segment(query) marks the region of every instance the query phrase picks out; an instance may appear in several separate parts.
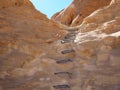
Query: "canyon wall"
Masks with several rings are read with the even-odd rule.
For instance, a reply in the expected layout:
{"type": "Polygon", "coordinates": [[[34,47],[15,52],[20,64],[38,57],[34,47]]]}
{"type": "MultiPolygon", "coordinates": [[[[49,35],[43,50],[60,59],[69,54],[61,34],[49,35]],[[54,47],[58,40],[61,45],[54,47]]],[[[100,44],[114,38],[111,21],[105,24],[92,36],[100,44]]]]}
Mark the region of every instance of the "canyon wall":
{"type": "Polygon", "coordinates": [[[107,6],[97,10],[84,19],[82,23],[79,27],[78,33],[75,40],[76,46],[75,45],[76,55],[76,60],[78,60],[79,64],[79,69],[81,77],[80,76],[81,81],[78,82],[85,82],[83,87],[81,83],[81,87],[82,86],[81,90],[119,90],[120,88],[120,46],[120,12],[118,12],[120,9],[120,0],[114,0],[110,3],[111,4],[107,6]]]}
{"type": "Polygon", "coordinates": [[[84,18],[91,14],[91,13],[99,8],[101,8],[109,4],[111,0],[103,0],[105,1],[101,0],[73,0],[73,1],[70,6],[69,6],[60,12],[59,12],[54,15],[53,15],[51,19],[54,21],[58,22],[62,24],[64,24],[68,26],[75,26],[81,24],[84,18]]]}
{"type": "Polygon", "coordinates": [[[41,66],[35,64],[39,64],[40,57],[50,56],[54,52],[50,50],[52,49],[56,50],[54,44],[67,33],[64,31],[58,27],[59,26],[48,19],[47,19],[45,15],[36,10],[32,4],[29,0],[0,0],[0,90],[37,90],[38,87],[39,89],[40,90],[47,90],[45,89],[40,89],[40,83],[38,82],[40,78],[43,73],[39,76],[40,73],[42,69],[40,68],[41,66]],[[29,66],[29,64],[34,62],[34,66],[29,66]]]}
{"type": "Polygon", "coordinates": [[[35,9],[31,2],[28,0],[1,0],[0,5],[0,90],[120,90],[120,11],[120,0],[74,0],[70,6],[59,13],[58,13],[52,17],[52,20],[47,19],[45,15],[35,9]],[[59,23],[66,25],[68,25],[68,28],[62,26],[59,23]],[[81,15],[81,11],[84,16],[83,18],[81,15]]]}

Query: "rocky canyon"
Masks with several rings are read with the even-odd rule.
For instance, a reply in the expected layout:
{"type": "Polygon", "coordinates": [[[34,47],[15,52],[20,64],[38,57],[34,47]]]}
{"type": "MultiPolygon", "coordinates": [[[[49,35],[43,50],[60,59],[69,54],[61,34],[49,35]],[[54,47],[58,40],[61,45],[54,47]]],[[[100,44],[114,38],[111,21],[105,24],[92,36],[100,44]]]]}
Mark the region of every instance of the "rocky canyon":
{"type": "Polygon", "coordinates": [[[120,90],[120,11],[120,0],[74,0],[68,7],[57,13],[53,15],[51,19],[48,19],[45,15],[40,12],[36,10],[32,3],[28,0],[0,0],[0,90],[120,90]]]}

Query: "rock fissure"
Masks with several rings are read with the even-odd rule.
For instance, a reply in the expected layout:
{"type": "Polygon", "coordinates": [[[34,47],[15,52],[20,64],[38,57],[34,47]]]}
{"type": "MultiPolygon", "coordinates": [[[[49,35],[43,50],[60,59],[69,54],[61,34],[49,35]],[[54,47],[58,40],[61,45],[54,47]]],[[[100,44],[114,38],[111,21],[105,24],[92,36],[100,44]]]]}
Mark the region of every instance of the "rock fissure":
{"type": "Polygon", "coordinates": [[[74,0],[73,3],[64,10],[57,14],[52,17],[52,20],[48,20],[45,15],[37,11],[29,1],[30,0],[1,0],[0,3],[0,90],[120,90],[120,30],[120,9],[119,0],[114,0],[110,3],[111,0],[84,0],[74,0]],[[73,23],[69,24],[69,22],[71,19],[73,23]],[[60,24],[56,23],[56,21],[62,23],[60,24]],[[62,13],[63,17],[60,17],[62,13]],[[14,4],[17,3],[17,5],[14,4]]]}

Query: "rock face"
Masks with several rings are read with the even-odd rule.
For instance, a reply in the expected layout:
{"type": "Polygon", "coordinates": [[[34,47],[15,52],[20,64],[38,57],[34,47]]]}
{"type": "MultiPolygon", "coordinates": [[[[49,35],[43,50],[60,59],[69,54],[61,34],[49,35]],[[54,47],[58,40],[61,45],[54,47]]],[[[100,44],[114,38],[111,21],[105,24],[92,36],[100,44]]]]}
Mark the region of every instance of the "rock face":
{"type": "Polygon", "coordinates": [[[31,3],[30,4],[29,0],[10,0],[12,1],[8,0],[1,0],[0,3],[0,8],[5,8],[13,6],[19,6],[24,5],[33,7],[31,3]]]}
{"type": "Polygon", "coordinates": [[[79,78],[82,79],[78,82],[81,82],[82,88],[81,90],[119,90],[120,88],[120,51],[120,12],[118,12],[120,9],[120,0],[113,0],[110,5],[105,7],[94,12],[89,16],[85,18],[81,25],[79,27],[79,31],[77,35],[75,40],[76,46],[76,59],[78,60],[79,64],[79,69],[81,77],[79,78]],[[82,82],[85,82],[83,86],[82,83],[82,82]],[[84,77],[88,77],[87,78],[83,79],[84,77]]]}
{"type": "MultiPolygon", "coordinates": [[[[43,69],[41,67],[39,63],[40,60],[43,61],[39,58],[46,56],[46,58],[52,55],[54,51],[55,53],[56,47],[53,46],[56,42],[66,34],[66,32],[62,30],[54,23],[46,18],[46,16],[36,10],[35,9],[31,3],[27,0],[0,0],[0,90],[48,90],[46,89],[40,89],[41,83],[38,81],[40,81],[42,77],[47,77],[43,75],[48,72],[47,71],[43,71],[40,75],[40,73],[43,69]],[[51,52],[51,48],[55,50],[51,52]]],[[[47,78],[47,81],[49,81],[49,78],[47,78]]],[[[44,84],[42,84],[43,86],[44,88],[44,84]]]]}
{"type": "MultiPolygon", "coordinates": [[[[1,0],[0,5],[0,17],[0,90],[120,90],[120,11],[120,5],[119,0],[113,0],[109,5],[105,7],[101,4],[103,8],[99,9],[94,12],[84,19],[82,23],[76,27],[71,27],[63,29],[59,28],[59,25],[46,18],[46,16],[35,10],[32,4],[27,0],[12,0],[12,3],[8,0],[1,0]],[[14,4],[17,3],[17,5],[14,4]]],[[[106,1],[106,5],[110,1],[104,0],[106,1]]],[[[79,0],[74,1],[78,2],[79,0]]],[[[89,1],[85,0],[83,1],[89,1]]]]}
{"type": "Polygon", "coordinates": [[[54,15],[53,14],[52,20],[53,20],[60,23],[70,26],[75,26],[81,24],[84,18],[91,14],[91,13],[101,7],[105,6],[109,4],[111,0],[103,0],[105,1],[101,0],[74,0],[70,6],[69,6],[65,9],[60,12],[59,12],[54,15]]]}

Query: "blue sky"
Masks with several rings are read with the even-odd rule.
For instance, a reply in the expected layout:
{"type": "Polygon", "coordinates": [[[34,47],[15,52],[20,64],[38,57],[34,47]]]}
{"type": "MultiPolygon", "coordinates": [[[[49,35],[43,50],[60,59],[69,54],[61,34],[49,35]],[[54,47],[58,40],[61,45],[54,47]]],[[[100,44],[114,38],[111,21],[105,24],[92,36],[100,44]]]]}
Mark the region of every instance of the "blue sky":
{"type": "Polygon", "coordinates": [[[30,0],[34,5],[36,8],[38,10],[43,13],[47,15],[48,19],[49,18],[54,14],[57,12],[58,12],[67,7],[73,0],[30,0]]]}

